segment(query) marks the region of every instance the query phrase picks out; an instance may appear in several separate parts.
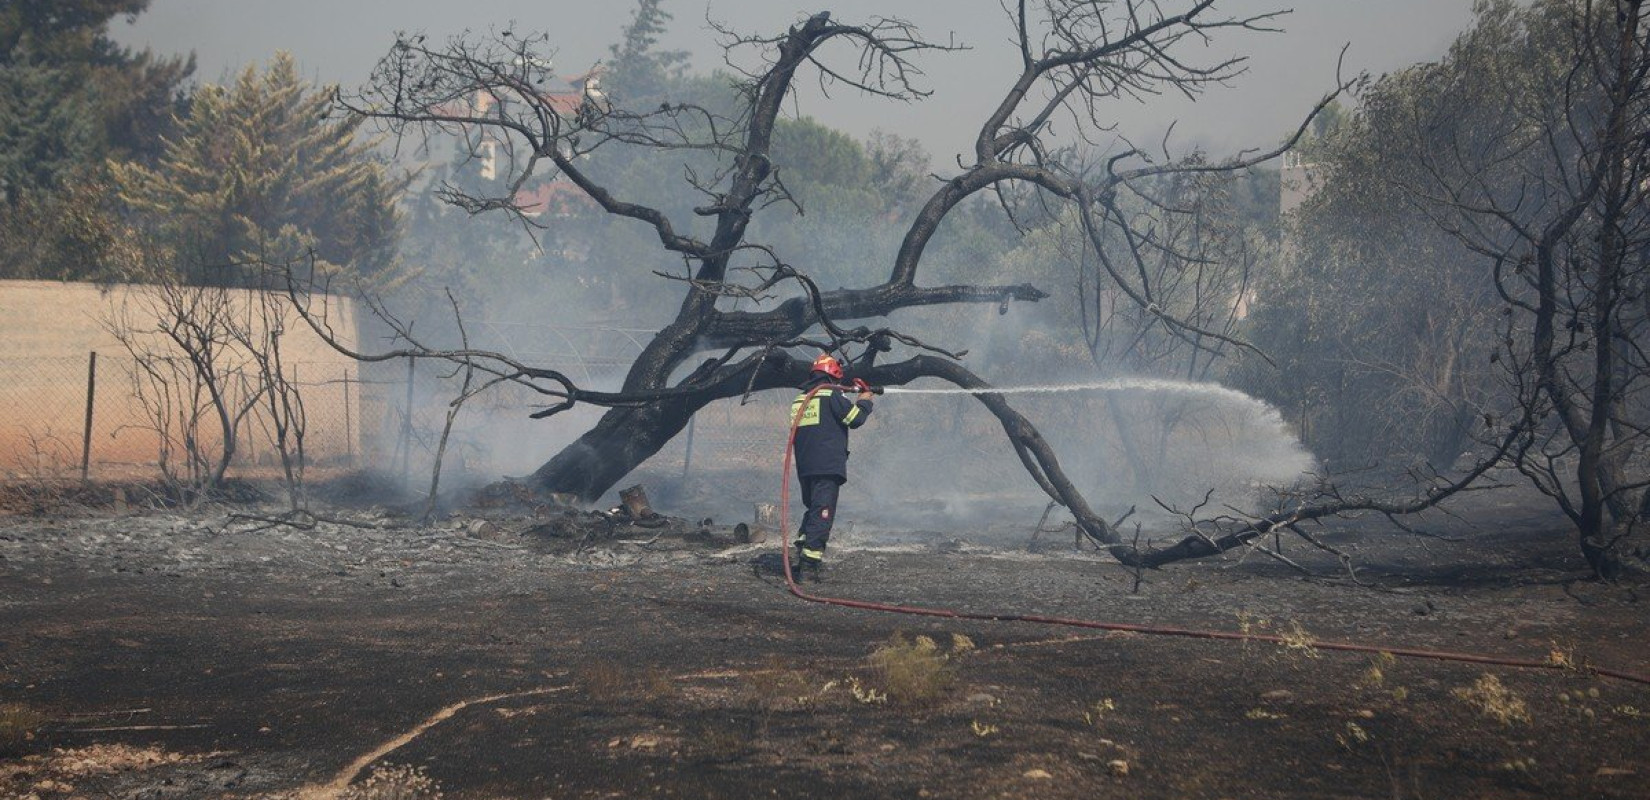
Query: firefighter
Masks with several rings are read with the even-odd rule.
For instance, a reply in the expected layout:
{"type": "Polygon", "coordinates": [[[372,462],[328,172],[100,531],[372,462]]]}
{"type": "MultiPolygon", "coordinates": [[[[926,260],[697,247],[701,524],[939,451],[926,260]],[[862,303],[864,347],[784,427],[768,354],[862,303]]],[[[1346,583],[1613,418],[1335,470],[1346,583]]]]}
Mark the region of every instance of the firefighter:
{"type": "Polygon", "coordinates": [[[840,486],[847,481],[848,430],[862,426],[872,411],[872,392],[861,381],[857,398],[851,401],[841,385],[844,373],[841,364],[829,354],[822,353],[814,360],[808,379],[791,408],[792,421],[801,412],[794,439],[795,467],[801,490],[801,499],[806,508],[795,545],[799,557],[792,565],[792,576],[810,575],[815,582],[821,579],[822,561],[835,517],[840,486]],[[811,398],[807,392],[823,384],[811,398]]]}

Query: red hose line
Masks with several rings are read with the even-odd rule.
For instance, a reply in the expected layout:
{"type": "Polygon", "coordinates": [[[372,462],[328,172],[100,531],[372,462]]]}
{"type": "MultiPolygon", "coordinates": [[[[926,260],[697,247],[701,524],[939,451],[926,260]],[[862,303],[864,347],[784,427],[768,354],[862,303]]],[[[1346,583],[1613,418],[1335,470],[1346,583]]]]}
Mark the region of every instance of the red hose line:
{"type": "MultiPolygon", "coordinates": [[[[799,587],[791,568],[789,518],[790,478],[795,438],[800,421],[814,395],[826,387],[851,392],[854,387],[822,384],[809,390],[793,416],[785,449],[781,477],[780,528],[782,567],[788,590],[796,597],[814,603],[881,612],[955,619],[1000,622],[1021,622],[1161,636],[1283,644],[1287,641],[1282,636],[1135,624],[1015,613],[989,613],[875,602],[810,594],[799,587]]],[[[1385,653],[1399,657],[1567,672],[1578,668],[1548,661],[1510,658],[1482,654],[1409,648],[1396,648],[1348,642],[1313,641],[1310,646],[1317,649],[1374,654],[1385,653]]],[[[1650,686],[1650,675],[1603,667],[1585,666],[1578,671],[1650,686]]]]}

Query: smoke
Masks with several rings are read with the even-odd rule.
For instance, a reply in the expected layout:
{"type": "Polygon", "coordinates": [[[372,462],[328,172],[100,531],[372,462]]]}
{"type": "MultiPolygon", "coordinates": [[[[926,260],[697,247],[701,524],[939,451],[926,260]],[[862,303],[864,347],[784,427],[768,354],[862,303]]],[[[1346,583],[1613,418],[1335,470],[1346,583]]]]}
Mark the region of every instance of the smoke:
{"type": "MultiPolygon", "coordinates": [[[[1312,457],[1301,448],[1276,410],[1242,393],[1217,385],[1137,378],[1081,383],[1082,390],[1037,391],[1009,396],[1010,403],[1035,424],[1050,443],[1068,475],[1099,513],[1115,519],[1132,507],[1148,533],[1168,522],[1159,504],[1186,511],[1207,501],[1206,508],[1256,510],[1266,487],[1292,484],[1313,467],[1312,457]]],[[[970,395],[907,393],[888,396],[856,438],[843,519],[859,519],[874,527],[919,527],[988,536],[1006,526],[1027,530],[1048,502],[1012,451],[996,419],[970,395]]]]}
{"type": "MultiPolygon", "coordinates": [[[[1061,346],[1037,313],[1000,316],[992,308],[905,315],[898,322],[944,341],[959,340],[973,350],[964,363],[1007,393],[1010,404],[1038,427],[1074,483],[1099,513],[1114,520],[1132,507],[1147,536],[1168,531],[1174,519],[1160,508],[1257,511],[1268,487],[1292,484],[1314,465],[1275,408],[1216,383],[1121,375],[1098,378],[1086,355],[1061,346]]],[[[1017,458],[996,418],[971,394],[945,383],[890,387],[865,426],[852,433],[849,483],[844,490],[839,519],[848,536],[863,541],[899,536],[900,531],[934,531],[979,542],[1022,543],[1049,502],[1017,458]]],[[[750,519],[758,503],[777,502],[791,390],[759,394],[749,406],[736,399],[718,401],[699,414],[691,434],[687,431],[614,488],[643,483],[661,510],[690,518],[712,517],[728,523],[750,519]]],[[[539,421],[527,416],[550,399],[508,384],[471,398],[459,412],[448,446],[442,487],[458,489],[531,472],[594,425],[603,410],[586,406],[539,421]]],[[[566,370],[584,386],[615,387],[647,334],[593,324],[558,326],[519,324],[468,325],[473,346],[566,370]]],[[[425,364],[415,373],[411,486],[427,486],[432,448],[462,376],[425,364]]],[[[397,410],[405,404],[405,367],[380,372],[382,401],[397,410]]],[[[406,446],[407,431],[393,423],[384,425],[378,452],[394,454],[406,446]]]]}

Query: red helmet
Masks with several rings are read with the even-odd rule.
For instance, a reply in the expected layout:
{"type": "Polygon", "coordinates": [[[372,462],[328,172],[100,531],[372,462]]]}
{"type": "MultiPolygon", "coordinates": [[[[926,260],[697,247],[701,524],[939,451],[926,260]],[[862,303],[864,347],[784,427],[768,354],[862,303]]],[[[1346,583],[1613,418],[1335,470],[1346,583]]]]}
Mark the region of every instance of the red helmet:
{"type": "Polygon", "coordinates": [[[844,373],[841,364],[833,357],[827,353],[822,353],[813,361],[811,372],[824,372],[836,380],[842,380],[844,373]]]}

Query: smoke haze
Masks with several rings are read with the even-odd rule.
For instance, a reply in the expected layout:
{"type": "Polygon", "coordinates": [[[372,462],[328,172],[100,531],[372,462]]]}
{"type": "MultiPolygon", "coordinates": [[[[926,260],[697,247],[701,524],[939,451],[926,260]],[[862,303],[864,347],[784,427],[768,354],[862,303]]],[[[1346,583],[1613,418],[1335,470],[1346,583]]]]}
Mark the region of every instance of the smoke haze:
{"type": "MultiPolygon", "coordinates": [[[[605,57],[632,13],[633,3],[524,0],[475,0],[466,3],[372,0],[155,0],[133,25],[117,24],[112,35],[123,44],[198,55],[200,79],[215,82],[282,49],[293,53],[305,75],[347,87],[358,85],[393,42],[395,31],[422,31],[434,38],[510,25],[549,34],[558,72],[572,76],[605,57]]],[[[1210,43],[1206,57],[1210,62],[1241,53],[1250,57],[1248,74],[1192,103],[1172,96],[1151,98],[1148,105],[1117,104],[1121,133],[1152,143],[1177,118],[1177,142],[1204,143],[1216,150],[1272,144],[1288,132],[1318,97],[1333,86],[1340,50],[1346,46],[1345,74],[1367,71],[1377,75],[1438,57],[1470,20],[1472,0],[1322,0],[1294,4],[1293,12],[1275,21],[1283,33],[1231,32],[1210,43]]],[[[862,138],[878,127],[923,142],[939,162],[971,149],[969,125],[982,118],[1010,84],[1017,62],[1008,20],[996,0],[713,0],[671,0],[663,6],[676,17],[660,47],[691,52],[693,69],[704,72],[723,67],[722,54],[705,22],[707,15],[743,31],[772,33],[823,9],[850,23],[882,15],[909,19],[932,42],[956,41],[971,50],[924,55],[922,83],[935,93],[923,102],[902,105],[839,90],[825,103],[814,80],[799,81],[797,109],[862,138]]],[[[1244,15],[1286,8],[1292,4],[1262,0],[1237,0],[1216,6],[1223,14],[1244,15]]]]}
{"type": "MultiPolygon", "coordinates": [[[[1040,427],[1078,488],[1101,514],[1114,519],[1133,506],[1148,524],[1165,516],[1156,506],[1255,509],[1267,486],[1288,486],[1314,465],[1275,410],[1238,393],[1204,384],[1142,383],[1127,375],[1109,375],[1116,384],[1086,392],[1012,398],[1013,406],[1040,427]]],[[[360,84],[399,31],[423,31],[433,38],[512,25],[549,34],[558,74],[578,74],[603,57],[630,17],[634,4],[478,0],[468,3],[156,0],[134,25],[116,25],[117,40],[165,53],[195,51],[202,80],[215,82],[280,50],[292,51],[306,75],[350,87],[360,84]]],[[[1471,0],[1395,0],[1381,3],[1318,2],[1275,21],[1284,33],[1231,32],[1199,55],[1212,64],[1241,53],[1250,55],[1250,72],[1195,102],[1169,97],[1116,105],[1121,133],[1154,143],[1177,118],[1176,143],[1204,145],[1217,154],[1277,142],[1336,81],[1337,56],[1348,45],[1344,71],[1389,71],[1438,56],[1470,19],[1471,0]]],[[[799,81],[794,111],[862,139],[877,128],[922,141],[939,165],[971,147],[969,126],[984,118],[1018,68],[1009,22],[996,0],[884,2],[841,0],[810,5],[752,0],[714,0],[708,5],[666,2],[676,21],[660,48],[689,50],[694,71],[709,72],[723,63],[705,15],[746,31],[775,32],[824,7],[846,22],[888,14],[909,19],[932,41],[955,41],[971,50],[924,55],[920,63],[934,96],[910,105],[838,92],[826,99],[813,79],[799,81]]],[[[1023,532],[1047,502],[1021,466],[994,418],[971,396],[895,395],[882,399],[868,427],[856,434],[850,486],[844,496],[844,520],[876,528],[923,528],[978,532],[1009,523],[1023,532]]],[[[694,457],[702,470],[716,463],[734,475],[695,478],[679,440],[621,485],[651,480],[664,510],[748,519],[752,503],[774,499],[789,393],[773,392],[736,423],[749,431],[736,450],[706,431],[694,457]]],[[[544,422],[525,419],[530,404],[545,402],[524,392],[503,392],[466,406],[459,418],[445,487],[527,473],[594,423],[599,411],[584,408],[544,422]]],[[[616,340],[580,349],[565,332],[514,324],[533,319],[582,320],[566,297],[523,292],[485,312],[499,325],[475,344],[566,370],[588,388],[613,388],[622,373],[600,358],[634,355],[636,349],[616,340]]],[[[979,308],[957,312],[982,318],[946,346],[981,353],[965,363],[991,381],[1010,370],[1016,383],[1060,384],[1096,381],[1094,366],[1067,353],[1040,363],[1001,356],[1037,326],[1037,313],[979,308]]],[[[424,381],[416,391],[432,420],[452,396],[452,387],[424,381]]],[[[853,242],[861,236],[850,222],[837,229],[809,230],[810,239],[853,242]]],[[[1219,7],[1233,16],[1261,13],[1277,6],[1257,0],[1239,0],[1219,7]]],[[[891,325],[919,330],[924,317],[900,313],[891,325]]],[[[622,326],[644,328],[651,322],[639,308],[622,326]]],[[[946,264],[933,260],[924,269],[942,275],[946,264]]]]}

